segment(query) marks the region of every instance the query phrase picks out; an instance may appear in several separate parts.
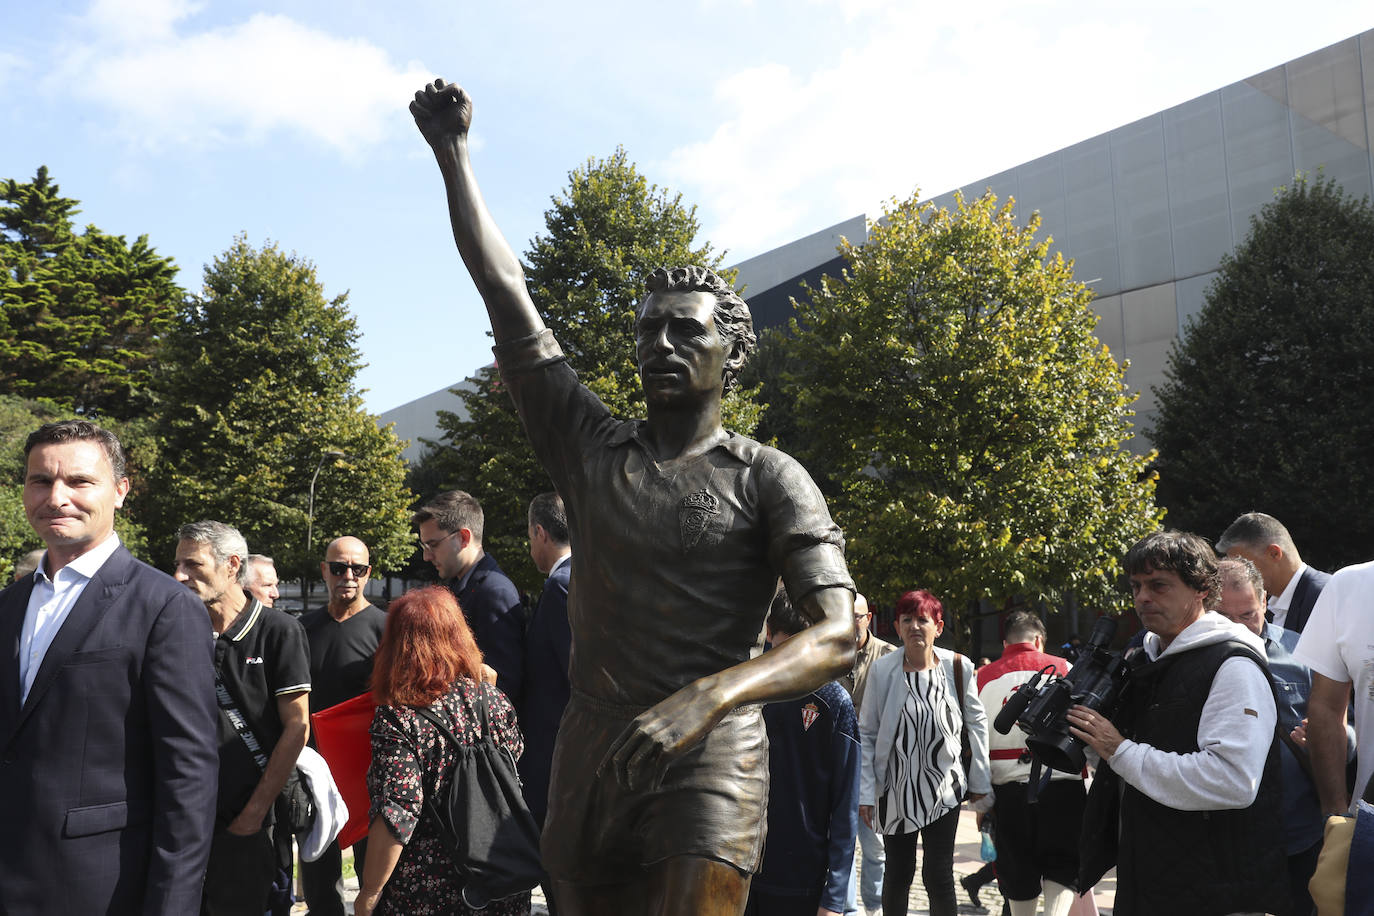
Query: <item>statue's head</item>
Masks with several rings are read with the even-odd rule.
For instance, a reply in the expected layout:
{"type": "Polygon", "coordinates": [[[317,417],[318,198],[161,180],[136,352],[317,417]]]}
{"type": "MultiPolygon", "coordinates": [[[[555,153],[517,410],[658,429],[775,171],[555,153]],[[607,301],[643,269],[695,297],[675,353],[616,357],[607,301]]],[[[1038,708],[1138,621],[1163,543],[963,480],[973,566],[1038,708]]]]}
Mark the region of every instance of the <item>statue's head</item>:
{"type": "Polygon", "coordinates": [[[739,373],[757,342],[748,305],[723,278],[703,267],[656,268],[644,281],[648,294],[636,308],[637,356],[647,399],[653,400],[660,395],[668,398],[686,382],[692,389],[708,383],[723,395],[735,385],[739,373]],[[689,378],[678,378],[685,372],[689,378]]]}

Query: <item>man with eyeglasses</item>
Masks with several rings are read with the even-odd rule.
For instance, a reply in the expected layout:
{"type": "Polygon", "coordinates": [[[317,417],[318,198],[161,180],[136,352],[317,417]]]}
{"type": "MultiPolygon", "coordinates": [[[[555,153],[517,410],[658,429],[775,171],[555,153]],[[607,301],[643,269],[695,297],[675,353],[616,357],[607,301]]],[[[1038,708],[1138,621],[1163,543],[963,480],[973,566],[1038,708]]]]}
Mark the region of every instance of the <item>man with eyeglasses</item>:
{"type": "Polygon", "coordinates": [[[479,501],[466,491],[456,490],[440,493],[413,514],[412,523],[417,527],[424,558],[432,563],[459,603],[487,665],[496,671],[498,688],[519,708],[522,697],[524,674],[525,616],[519,592],[493,557],[485,552],[482,545],[484,515],[479,501]]]}
{"type": "MultiPolygon", "coordinates": [[[[325,608],[313,610],[301,618],[309,641],[312,689],[309,708],[312,714],[367,692],[376,651],[386,619],[384,612],[370,603],[364,594],[371,570],[369,548],[357,537],[343,536],[329,543],[320,570],[330,598],[325,608]]],[[[342,895],[342,852],[336,841],[331,843],[316,861],[301,863],[302,884],[311,916],[343,916],[345,910],[342,895]]],[[[353,846],[355,872],[361,875],[366,851],[365,838],[353,846]]]]}

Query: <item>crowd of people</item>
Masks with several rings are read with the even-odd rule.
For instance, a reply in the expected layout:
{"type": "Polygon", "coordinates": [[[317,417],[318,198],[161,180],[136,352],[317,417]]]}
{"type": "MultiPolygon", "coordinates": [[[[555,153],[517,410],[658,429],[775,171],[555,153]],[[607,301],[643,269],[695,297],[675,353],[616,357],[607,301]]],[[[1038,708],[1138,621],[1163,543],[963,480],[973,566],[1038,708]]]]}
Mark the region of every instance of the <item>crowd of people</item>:
{"type": "MultiPolygon", "coordinates": [[[[277,570],[230,525],[206,519],[179,528],[171,578],[130,557],[113,530],[128,485],[118,440],[86,421],[43,426],[26,444],[25,510],[47,549],[0,599],[0,624],[18,648],[4,675],[2,803],[21,829],[0,841],[0,910],[15,913],[152,910],[225,914],[281,912],[291,902],[291,784],[311,753],[310,715],[369,692],[376,703],[367,780],[369,833],[351,849],[361,886],[354,913],[466,913],[459,880],[423,804],[442,792],[460,753],[417,708],[441,714],[461,743],[489,735],[518,758],[530,813],[545,823],[558,728],[569,699],[571,550],[566,510],[556,493],[540,494],[529,507],[530,556],[547,580],[532,613],[482,544],[481,504],[458,490],[437,496],[413,515],[421,550],[445,582],[406,593],[383,612],[364,593],[372,570],[367,544],[346,535],[328,543],[320,566],[329,602],[298,619],[278,609],[277,570]]],[[[994,822],[995,878],[1011,916],[1066,915],[1111,867],[1118,869],[1114,913],[1313,913],[1307,887],[1321,846],[1323,814],[1344,813],[1372,767],[1345,719],[1352,685],[1357,726],[1374,716],[1368,698],[1369,563],[1328,576],[1306,566],[1281,522],[1249,512],[1211,545],[1194,534],[1160,530],[1135,544],[1124,559],[1142,632],[1126,647],[1127,685],[1118,708],[1071,707],[1060,726],[1091,752],[1079,773],[1035,766],[1022,729],[992,730],[989,718],[1034,677],[1067,677],[1071,663],[1046,651],[1046,623],[1026,609],[1005,615],[1001,657],[980,667],[939,645],[947,612],[933,591],[910,590],[894,602],[897,647],[875,635],[867,599],[855,596],[853,665],[837,680],[762,709],[770,749],[763,789],[769,835],[742,907],[749,914],[905,913],[918,860],[932,915],[955,914],[954,840],[963,805],[994,822]]],[[[341,851],[333,841],[300,863],[301,881],[311,914],[343,914],[341,851]]],[[[777,589],[759,643],[773,654],[816,623],[777,589]]],[[[486,913],[529,913],[529,893],[492,902],[486,913]]],[[[558,912],[558,884],[545,878],[550,910],[558,912]]],[[[963,883],[977,903],[977,877],[963,883]]]]}
{"type": "MultiPolygon", "coordinates": [[[[423,822],[423,798],[437,790],[460,747],[445,747],[412,709],[426,704],[445,711],[461,741],[472,738],[472,696],[487,683],[491,725],[499,741],[518,756],[529,807],[539,821],[545,813],[554,736],[568,694],[568,540],[566,512],[556,493],[538,495],[529,510],[531,559],[548,578],[531,617],[515,587],[481,546],[481,505],[465,492],[444,493],[414,513],[421,547],[446,584],[408,592],[383,612],[365,594],[373,568],[367,544],[347,535],[328,543],[319,567],[329,596],[325,606],[297,617],[278,608],[278,575],[271,557],[252,553],[239,530],[217,519],[188,522],[177,531],[172,576],[134,559],[115,534],[115,516],[129,489],[122,447],[114,435],[86,420],[41,426],[25,443],[24,507],[29,521],[46,546],[0,596],[0,627],[16,651],[0,660],[0,739],[5,747],[0,792],[12,828],[0,852],[0,913],[284,914],[292,906],[293,838],[300,844],[300,883],[311,914],[345,914],[338,811],[323,810],[326,793],[316,792],[314,821],[333,820],[329,839],[312,842],[298,820],[302,781],[329,782],[329,764],[314,751],[310,715],[369,693],[379,706],[372,729],[368,837],[352,845],[353,865],[363,884],[354,913],[462,913],[450,863],[433,852],[434,827],[423,822]]],[[[529,912],[527,895],[488,907],[487,912],[529,912]]]]}
{"type": "MultiPolygon", "coordinates": [[[[901,646],[883,643],[845,565],[843,536],[806,469],[787,455],[722,428],[721,405],[756,343],[748,307],[728,282],[700,266],[654,270],[635,312],[635,341],[647,418],[620,420],[579,380],[530,298],[522,267],[483,203],[467,153],[473,104],[460,87],[438,80],[417,92],[410,111],[439,163],[456,244],[489,313],[501,379],[557,492],[535,497],[527,515],[531,559],[547,578],[532,615],[484,543],[481,504],[468,492],[442,493],[413,514],[421,550],[445,584],[406,593],[384,614],[365,597],[372,566],[366,543],[345,535],[329,543],[320,565],[330,601],[300,621],[277,609],[276,571],[224,520],[189,521],[177,533],[174,577],[136,560],[115,535],[114,519],[130,488],[122,449],[114,435],[83,419],[44,425],[25,442],[24,512],[45,547],[24,577],[0,593],[0,744],[0,913],[264,914],[290,905],[292,833],[300,844],[309,912],[341,914],[341,850],[319,828],[335,814],[332,802],[303,804],[300,785],[330,777],[312,746],[311,716],[371,696],[366,840],[352,846],[361,884],[355,914],[474,913],[425,804],[451,784],[466,746],[481,738],[518,756],[526,807],[542,831],[543,884],[553,913],[680,916],[905,914],[918,860],[934,916],[956,913],[953,849],[962,805],[993,821],[994,870],[1011,914],[1065,916],[1115,866],[1115,914],[1311,913],[1303,892],[1317,856],[1321,815],[1345,812],[1374,772],[1374,691],[1374,563],[1326,575],[1306,567],[1283,524],[1260,512],[1240,516],[1212,546],[1196,534],[1158,530],[1130,547],[1124,562],[1142,633],[1116,661],[1128,673],[1117,704],[1091,697],[1032,724],[1084,752],[1083,765],[1045,774],[1021,730],[988,728],[1001,706],[1038,675],[1075,678],[1067,662],[1046,654],[1044,621],[1027,612],[1006,617],[1002,657],[982,668],[937,644],[948,621],[935,584],[900,595],[893,614],[901,646]],[[1345,727],[1353,687],[1355,730],[1345,727]]],[[[490,901],[486,913],[528,913],[528,892],[490,901]]],[[[1105,664],[1090,645],[1078,666],[1105,664]]]]}

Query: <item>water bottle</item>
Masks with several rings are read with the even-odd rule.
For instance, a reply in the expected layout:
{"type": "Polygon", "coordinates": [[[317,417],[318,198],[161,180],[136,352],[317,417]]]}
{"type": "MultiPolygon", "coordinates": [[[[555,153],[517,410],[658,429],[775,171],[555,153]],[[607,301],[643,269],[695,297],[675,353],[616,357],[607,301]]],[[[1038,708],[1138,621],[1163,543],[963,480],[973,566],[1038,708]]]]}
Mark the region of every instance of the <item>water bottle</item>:
{"type": "Polygon", "coordinates": [[[996,849],[991,832],[993,824],[993,818],[991,812],[984,817],[980,830],[981,839],[980,844],[980,857],[983,862],[988,863],[996,860],[996,849]]]}

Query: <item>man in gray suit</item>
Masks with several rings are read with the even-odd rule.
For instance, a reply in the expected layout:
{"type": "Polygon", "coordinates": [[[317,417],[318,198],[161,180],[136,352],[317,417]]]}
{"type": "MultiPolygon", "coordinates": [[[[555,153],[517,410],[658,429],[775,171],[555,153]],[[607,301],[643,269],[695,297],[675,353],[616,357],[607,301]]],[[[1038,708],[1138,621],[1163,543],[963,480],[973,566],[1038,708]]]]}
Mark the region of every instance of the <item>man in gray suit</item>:
{"type": "Polygon", "coordinates": [[[218,764],[216,707],[211,666],[211,641],[203,606],[170,577],[132,558],[114,532],[114,516],[129,490],[123,453],[116,436],[85,420],[72,420],[43,426],[27,438],[23,500],[27,519],[48,548],[36,573],[0,592],[0,805],[6,828],[0,835],[0,911],[11,916],[68,913],[133,913],[178,916],[198,912],[214,816],[218,764]]]}
{"type": "Polygon", "coordinates": [[[1264,590],[1269,594],[1266,619],[1274,625],[1297,633],[1301,633],[1322,590],[1330,578],[1330,574],[1313,568],[1303,562],[1288,530],[1277,518],[1260,512],[1250,512],[1240,516],[1225,530],[1215,548],[1229,557],[1248,559],[1262,573],[1264,590]]]}

